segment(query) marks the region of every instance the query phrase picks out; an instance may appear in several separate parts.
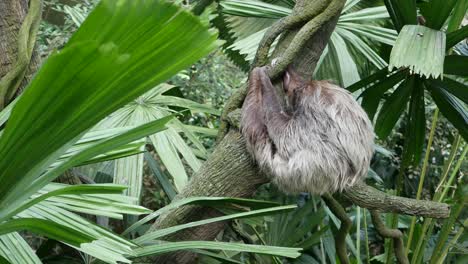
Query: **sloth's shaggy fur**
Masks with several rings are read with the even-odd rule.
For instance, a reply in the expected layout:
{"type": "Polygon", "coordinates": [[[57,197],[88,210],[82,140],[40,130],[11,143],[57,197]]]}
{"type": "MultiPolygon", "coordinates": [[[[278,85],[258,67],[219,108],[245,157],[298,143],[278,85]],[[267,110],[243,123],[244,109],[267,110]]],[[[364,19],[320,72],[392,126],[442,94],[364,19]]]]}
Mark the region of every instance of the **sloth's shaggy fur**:
{"type": "Polygon", "coordinates": [[[367,115],[360,106],[348,92],[340,87],[325,81],[304,82],[295,73],[290,70],[284,76],[284,87],[290,106],[286,108],[281,100],[267,75],[266,67],[253,69],[249,81],[249,92],[243,105],[241,124],[242,132],[246,139],[248,148],[260,167],[282,191],[289,193],[308,192],[316,194],[332,193],[338,191],[342,191],[361,179],[367,174],[373,152],[373,143],[374,135],[372,125],[367,115]]]}

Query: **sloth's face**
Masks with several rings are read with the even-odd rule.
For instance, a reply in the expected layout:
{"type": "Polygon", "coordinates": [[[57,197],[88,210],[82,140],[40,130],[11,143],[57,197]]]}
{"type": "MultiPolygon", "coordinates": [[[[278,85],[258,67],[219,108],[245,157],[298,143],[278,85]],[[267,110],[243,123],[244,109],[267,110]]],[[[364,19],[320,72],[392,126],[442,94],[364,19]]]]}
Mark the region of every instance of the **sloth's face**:
{"type": "Polygon", "coordinates": [[[290,68],[285,72],[283,79],[283,87],[287,100],[288,106],[294,108],[297,102],[304,90],[308,88],[308,83],[303,80],[299,75],[290,68]]]}

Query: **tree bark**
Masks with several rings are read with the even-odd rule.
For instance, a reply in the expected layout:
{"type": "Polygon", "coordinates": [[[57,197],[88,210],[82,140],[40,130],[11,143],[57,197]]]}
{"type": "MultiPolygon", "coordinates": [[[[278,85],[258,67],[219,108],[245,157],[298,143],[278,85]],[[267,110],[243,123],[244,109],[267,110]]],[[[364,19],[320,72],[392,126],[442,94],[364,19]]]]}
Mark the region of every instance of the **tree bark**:
{"type": "MultiPolygon", "coordinates": [[[[258,170],[246,149],[244,140],[237,128],[232,127],[227,134],[216,147],[214,151],[202,167],[193,177],[187,186],[175,199],[181,199],[186,197],[199,196],[251,197],[255,192],[258,185],[269,181],[258,170]]],[[[317,63],[337,22],[338,16],[336,16],[319,29],[307,42],[305,46],[294,60],[293,64],[304,79],[311,79],[317,63]]],[[[195,221],[219,215],[214,209],[196,206],[188,206],[180,208],[160,217],[153,226],[151,230],[164,228],[188,222],[195,221]]],[[[164,238],[170,241],[197,240],[213,240],[219,232],[223,230],[224,224],[216,223],[182,231],[164,238]]],[[[138,259],[133,263],[194,263],[195,254],[188,252],[180,252],[165,255],[138,259]]],[[[293,30],[283,34],[273,57],[280,56],[285,50],[296,34],[298,30],[293,30]]],[[[307,0],[300,0],[296,3],[300,3],[307,0]]]]}
{"type": "MultiPolygon", "coordinates": [[[[19,30],[28,12],[28,0],[1,0],[0,5],[0,79],[6,75],[11,69],[17,59],[18,45],[18,36],[19,30]]],[[[17,97],[32,79],[40,64],[40,57],[36,50],[33,54],[26,73],[16,94],[17,97]]]]}

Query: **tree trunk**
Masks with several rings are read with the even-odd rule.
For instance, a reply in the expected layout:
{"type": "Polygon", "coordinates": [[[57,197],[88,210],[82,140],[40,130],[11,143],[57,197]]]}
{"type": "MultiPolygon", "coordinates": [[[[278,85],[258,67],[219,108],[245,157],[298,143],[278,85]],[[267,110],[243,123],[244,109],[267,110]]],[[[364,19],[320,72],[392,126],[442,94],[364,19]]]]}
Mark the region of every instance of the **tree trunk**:
{"type": "MultiPolygon", "coordinates": [[[[194,196],[218,196],[241,197],[250,197],[255,193],[257,185],[269,181],[258,170],[246,150],[244,139],[236,128],[231,128],[199,171],[195,173],[188,185],[176,198],[177,199],[194,196]]],[[[322,27],[310,38],[293,63],[296,69],[304,79],[311,79],[317,63],[337,23],[338,16],[333,18],[322,27]]],[[[195,221],[219,215],[220,214],[212,209],[195,206],[185,206],[160,217],[152,227],[152,230],[164,228],[188,222],[195,221]]],[[[181,231],[163,239],[171,241],[194,240],[213,240],[219,232],[223,230],[225,224],[215,223],[181,231]]],[[[139,259],[134,263],[194,263],[194,254],[187,252],[180,252],[159,256],[139,259]]],[[[288,32],[282,36],[273,57],[280,56],[288,46],[297,32],[297,30],[288,32]]],[[[308,0],[298,0],[297,5],[308,0]]]]}
{"type": "MultiPolygon", "coordinates": [[[[28,0],[1,0],[0,5],[0,79],[6,75],[11,69],[14,63],[17,59],[18,45],[18,32],[28,11],[28,0]]],[[[19,95],[32,78],[37,69],[40,64],[40,58],[37,52],[34,51],[26,73],[22,81],[19,89],[16,95],[19,95]]]]}

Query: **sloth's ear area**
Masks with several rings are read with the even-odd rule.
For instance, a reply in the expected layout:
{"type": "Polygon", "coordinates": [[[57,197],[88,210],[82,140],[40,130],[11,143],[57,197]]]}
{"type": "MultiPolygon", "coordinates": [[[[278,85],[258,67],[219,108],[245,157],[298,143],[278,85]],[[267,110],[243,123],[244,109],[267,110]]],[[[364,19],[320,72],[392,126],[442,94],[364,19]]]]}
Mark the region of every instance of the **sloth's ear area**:
{"type": "Polygon", "coordinates": [[[305,82],[290,65],[286,71],[283,77],[283,88],[285,92],[291,92],[297,88],[303,85],[305,82]]]}

